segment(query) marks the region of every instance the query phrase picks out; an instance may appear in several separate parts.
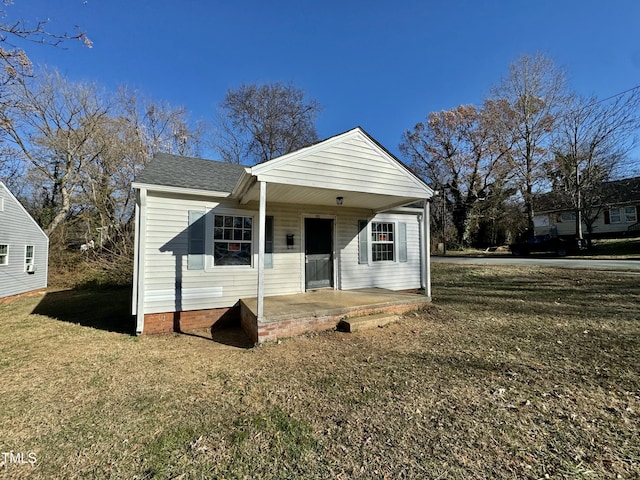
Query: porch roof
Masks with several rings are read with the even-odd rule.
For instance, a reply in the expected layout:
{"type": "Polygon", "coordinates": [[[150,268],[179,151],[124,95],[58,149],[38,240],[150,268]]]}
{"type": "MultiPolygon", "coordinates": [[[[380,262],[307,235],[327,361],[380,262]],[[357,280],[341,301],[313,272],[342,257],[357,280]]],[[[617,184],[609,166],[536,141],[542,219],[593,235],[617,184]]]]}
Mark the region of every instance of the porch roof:
{"type": "Polygon", "coordinates": [[[247,169],[232,194],[243,203],[259,200],[258,182],[266,182],[269,186],[267,190],[267,201],[276,201],[280,203],[324,205],[335,206],[338,198],[342,196],[342,204],[349,207],[366,208],[376,211],[383,210],[431,197],[434,191],[401,162],[359,127],[315,144],[247,169]]]}
{"type": "Polygon", "coordinates": [[[338,196],[342,198],[342,203],[345,207],[364,208],[374,211],[382,211],[432,197],[434,191],[429,187],[407,167],[359,127],[351,130],[261,164],[249,167],[222,162],[164,154],[158,154],[138,176],[133,184],[134,188],[144,188],[161,191],[232,198],[243,204],[259,201],[259,182],[267,182],[267,202],[272,202],[301,205],[336,206],[338,196]]]}

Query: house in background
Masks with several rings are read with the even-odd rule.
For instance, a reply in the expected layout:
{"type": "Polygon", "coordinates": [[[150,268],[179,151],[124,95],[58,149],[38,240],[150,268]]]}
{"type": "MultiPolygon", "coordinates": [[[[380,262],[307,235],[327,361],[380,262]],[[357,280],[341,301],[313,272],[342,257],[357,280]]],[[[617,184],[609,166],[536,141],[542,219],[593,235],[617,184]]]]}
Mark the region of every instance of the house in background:
{"type": "MultiPolygon", "coordinates": [[[[638,217],[638,212],[640,204],[640,177],[636,177],[603,183],[602,188],[603,205],[593,225],[593,237],[615,237],[640,235],[640,227],[638,217]]],[[[536,201],[536,215],[534,219],[535,235],[542,235],[549,234],[561,236],[575,236],[576,226],[576,217],[575,212],[565,198],[554,192],[540,196],[536,201]]],[[[583,221],[583,233],[587,235],[587,228],[583,221]]]]}
{"type": "Polygon", "coordinates": [[[0,298],[4,298],[43,289],[47,286],[49,240],[47,236],[31,216],[9,190],[4,183],[0,182],[0,298]]]}
{"type": "Polygon", "coordinates": [[[340,316],[386,311],[398,313],[417,308],[430,300],[429,201],[434,191],[359,127],[339,135],[252,167],[201,159],[158,154],[140,174],[133,185],[137,193],[134,280],[132,312],[136,317],[137,334],[174,331],[210,326],[231,317],[240,318],[242,327],[254,342],[335,327],[340,316]],[[422,288],[422,294],[408,294],[422,288]]]}

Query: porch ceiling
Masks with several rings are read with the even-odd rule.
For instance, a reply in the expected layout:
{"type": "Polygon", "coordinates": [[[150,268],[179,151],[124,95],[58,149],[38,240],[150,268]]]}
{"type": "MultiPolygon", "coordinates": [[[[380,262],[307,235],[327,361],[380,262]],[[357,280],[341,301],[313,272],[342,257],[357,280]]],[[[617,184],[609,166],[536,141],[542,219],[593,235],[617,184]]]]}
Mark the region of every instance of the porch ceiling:
{"type": "MultiPolygon", "coordinates": [[[[375,211],[379,211],[410,203],[421,199],[413,197],[408,197],[360,192],[316,187],[311,187],[269,183],[267,187],[267,203],[271,202],[302,205],[336,206],[336,197],[343,197],[343,208],[362,208],[375,211]]],[[[243,196],[240,202],[245,203],[253,201],[259,201],[259,188],[256,182],[243,196]]]]}

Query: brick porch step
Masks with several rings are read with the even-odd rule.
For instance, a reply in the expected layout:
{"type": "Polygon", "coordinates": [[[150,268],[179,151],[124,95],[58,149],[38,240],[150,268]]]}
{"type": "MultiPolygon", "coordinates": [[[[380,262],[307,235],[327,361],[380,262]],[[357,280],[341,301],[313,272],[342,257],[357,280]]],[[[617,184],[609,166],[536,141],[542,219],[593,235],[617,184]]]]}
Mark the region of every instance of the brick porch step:
{"type": "Polygon", "coordinates": [[[380,314],[357,316],[340,320],[337,326],[337,330],[344,332],[353,332],[368,328],[380,327],[399,320],[399,315],[391,315],[388,313],[380,313],[380,314]]]}

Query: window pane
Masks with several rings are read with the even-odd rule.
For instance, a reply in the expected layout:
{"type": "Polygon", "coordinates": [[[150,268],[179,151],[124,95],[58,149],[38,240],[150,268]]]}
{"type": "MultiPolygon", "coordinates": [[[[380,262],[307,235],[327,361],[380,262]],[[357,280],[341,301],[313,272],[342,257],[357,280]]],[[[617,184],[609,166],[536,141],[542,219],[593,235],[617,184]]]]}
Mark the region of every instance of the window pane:
{"type": "Polygon", "coordinates": [[[251,243],[245,243],[221,242],[216,242],[214,246],[214,265],[251,265],[251,243]]]}
{"type": "Polygon", "coordinates": [[[228,228],[232,228],[233,226],[233,217],[231,216],[225,216],[224,219],[224,226],[228,228]]]}
{"type": "Polygon", "coordinates": [[[6,255],[8,250],[8,245],[4,244],[2,245],[0,245],[0,255],[6,255]]]}
{"type": "Polygon", "coordinates": [[[243,240],[248,241],[252,240],[251,239],[251,230],[244,230],[243,233],[243,240]]]}
{"type": "Polygon", "coordinates": [[[372,251],[373,261],[393,261],[394,257],[393,256],[393,244],[389,243],[384,243],[380,244],[376,244],[372,245],[372,251]]]}
{"type": "Polygon", "coordinates": [[[628,222],[636,222],[637,220],[636,207],[634,206],[628,206],[630,207],[625,207],[625,221],[628,222]]]}
{"type": "Polygon", "coordinates": [[[614,208],[610,209],[610,219],[611,223],[620,223],[621,219],[621,212],[619,208],[614,208]]]}
{"type": "Polygon", "coordinates": [[[223,236],[225,240],[232,240],[232,236],[233,230],[231,229],[225,229],[224,232],[223,236]]]}
{"type": "Polygon", "coordinates": [[[240,227],[239,229],[234,229],[233,232],[233,239],[236,240],[242,240],[243,238],[243,231],[240,227]]]}
{"type": "Polygon", "coordinates": [[[223,228],[217,227],[214,230],[214,239],[223,239],[223,228]]]}
{"type": "Polygon", "coordinates": [[[250,217],[244,217],[244,228],[247,229],[251,229],[252,227],[252,218],[250,217]]]}
{"type": "Polygon", "coordinates": [[[215,215],[214,218],[214,226],[217,227],[222,227],[224,222],[224,217],[220,215],[215,215]]]}

